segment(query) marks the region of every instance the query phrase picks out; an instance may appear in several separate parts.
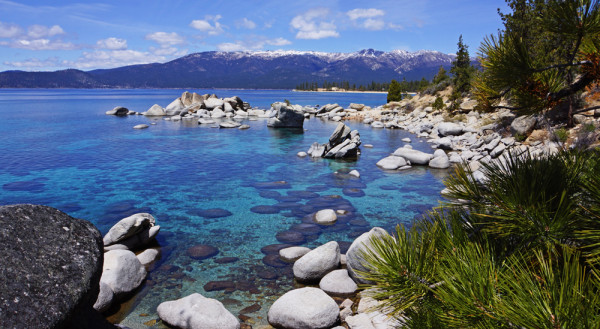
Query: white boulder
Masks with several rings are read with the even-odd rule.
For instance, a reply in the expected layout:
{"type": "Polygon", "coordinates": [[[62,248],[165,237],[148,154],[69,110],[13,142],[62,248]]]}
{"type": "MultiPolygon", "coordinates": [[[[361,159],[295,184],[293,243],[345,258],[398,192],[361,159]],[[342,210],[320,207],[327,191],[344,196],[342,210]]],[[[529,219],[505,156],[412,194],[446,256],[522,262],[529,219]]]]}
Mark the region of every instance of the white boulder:
{"type": "Polygon", "coordinates": [[[339,316],[339,309],[337,304],[333,299],[320,289],[311,287],[306,287],[289,291],[274,302],[268,312],[268,321],[274,328],[293,329],[305,329],[330,328],[338,322],[339,316]]]}
{"type": "Polygon", "coordinates": [[[240,324],[238,319],[224,307],[222,303],[214,299],[207,298],[197,293],[195,293],[180,299],[161,303],[157,308],[157,313],[161,320],[173,326],[183,329],[240,329],[240,324]]]}
{"type": "Polygon", "coordinates": [[[293,268],[294,277],[299,281],[306,282],[319,280],[329,272],[337,268],[340,263],[340,251],[338,243],[334,241],[331,241],[312,250],[303,256],[294,263],[293,268]]]}

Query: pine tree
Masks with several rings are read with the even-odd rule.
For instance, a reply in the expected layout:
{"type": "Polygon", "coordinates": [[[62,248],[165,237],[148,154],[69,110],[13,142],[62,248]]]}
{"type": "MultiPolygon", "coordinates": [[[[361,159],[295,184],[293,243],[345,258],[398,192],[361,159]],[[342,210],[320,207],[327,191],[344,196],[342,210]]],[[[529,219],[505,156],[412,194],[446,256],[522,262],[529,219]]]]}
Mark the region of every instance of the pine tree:
{"type": "Polygon", "coordinates": [[[390,86],[388,90],[387,101],[388,103],[394,101],[400,101],[402,98],[402,92],[400,88],[400,84],[395,80],[391,80],[390,86]]]}
{"type": "Polygon", "coordinates": [[[469,92],[471,85],[471,77],[473,76],[474,70],[470,63],[470,59],[468,51],[468,46],[463,43],[462,35],[460,35],[458,43],[458,50],[456,54],[456,59],[452,62],[452,66],[450,71],[453,75],[452,83],[454,88],[454,93],[460,93],[469,92]]]}
{"type": "Polygon", "coordinates": [[[448,76],[446,71],[443,66],[440,66],[440,67],[437,74],[434,77],[432,81],[433,84],[436,85],[450,78],[448,76]]]}
{"type": "Polygon", "coordinates": [[[576,100],[574,96],[590,84],[600,80],[600,14],[600,2],[596,0],[562,1],[506,0],[513,13],[507,14],[500,13],[505,29],[496,36],[489,36],[483,42],[480,48],[483,73],[477,80],[476,96],[480,104],[492,109],[498,107],[502,99],[506,101],[511,109],[524,113],[538,113],[566,102],[566,107],[557,107],[562,110],[571,125],[576,100]]]}

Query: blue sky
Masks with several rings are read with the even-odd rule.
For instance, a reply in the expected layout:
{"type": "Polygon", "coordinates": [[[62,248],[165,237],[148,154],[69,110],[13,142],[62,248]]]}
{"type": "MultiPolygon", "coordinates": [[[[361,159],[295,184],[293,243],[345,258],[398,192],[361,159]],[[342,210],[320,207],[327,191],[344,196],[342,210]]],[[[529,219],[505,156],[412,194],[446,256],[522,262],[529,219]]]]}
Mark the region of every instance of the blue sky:
{"type": "Polygon", "coordinates": [[[318,0],[288,1],[284,0],[188,1],[173,0],[169,1],[131,0],[90,2],[78,1],[12,1],[0,0],[0,71],[17,69],[40,71],[73,68],[87,70],[153,62],[163,62],[195,52],[219,50],[223,51],[286,50],[335,52],[352,52],[368,48],[386,51],[397,49],[412,51],[423,49],[455,54],[458,38],[461,33],[473,57],[485,36],[496,32],[502,25],[496,10],[507,11],[504,0],[420,0],[364,1],[346,0],[334,1],[318,0]]]}

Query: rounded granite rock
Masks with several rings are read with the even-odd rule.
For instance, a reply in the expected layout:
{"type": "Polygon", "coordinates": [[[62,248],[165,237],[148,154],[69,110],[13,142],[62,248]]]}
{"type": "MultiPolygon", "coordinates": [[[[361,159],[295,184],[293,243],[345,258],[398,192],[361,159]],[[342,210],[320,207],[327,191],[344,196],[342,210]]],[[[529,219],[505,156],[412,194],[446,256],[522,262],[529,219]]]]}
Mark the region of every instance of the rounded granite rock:
{"type": "Polygon", "coordinates": [[[133,291],[138,288],[145,279],[147,274],[147,272],[134,253],[128,250],[112,250],[105,253],[104,257],[103,272],[100,282],[109,286],[117,298],[133,291]]]}
{"type": "Polygon", "coordinates": [[[330,328],[338,322],[339,318],[339,309],[337,304],[333,299],[320,289],[311,287],[306,287],[289,291],[274,302],[268,312],[268,321],[273,327],[283,329],[313,329],[330,328]]]}
{"type": "Polygon", "coordinates": [[[165,322],[173,326],[183,329],[239,329],[240,325],[239,320],[225,308],[222,303],[214,299],[207,298],[197,293],[195,293],[177,300],[164,302],[157,307],[158,316],[165,322]]]}
{"type": "Polygon", "coordinates": [[[101,234],[90,222],[74,218],[54,208],[36,205],[0,206],[0,281],[1,328],[48,328],[81,327],[92,318],[104,323],[97,323],[94,328],[102,327],[105,322],[92,307],[98,296],[103,259],[101,234]]]}
{"type": "Polygon", "coordinates": [[[357,284],[354,281],[349,275],[347,269],[338,269],[340,270],[335,270],[329,273],[322,278],[319,284],[320,288],[327,293],[334,296],[346,296],[354,294],[358,288],[357,284]]]}
{"type": "Polygon", "coordinates": [[[338,243],[334,241],[331,241],[308,252],[294,263],[293,268],[294,277],[301,282],[305,282],[318,281],[329,272],[337,268],[340,263],[340,251],[338,243]]]}
{"type": "Polygon", "coordinates": [[[385,230],[379,227],[374,227],[368,232],[364,233],[354,240],[346,253],[347,269],[350,276],[358,283],[369,283],[360,277],[356,271],[369,271],[364,265],[365,261],[362,253],[371,248],[371,239],[389,235],[385,230]]]}

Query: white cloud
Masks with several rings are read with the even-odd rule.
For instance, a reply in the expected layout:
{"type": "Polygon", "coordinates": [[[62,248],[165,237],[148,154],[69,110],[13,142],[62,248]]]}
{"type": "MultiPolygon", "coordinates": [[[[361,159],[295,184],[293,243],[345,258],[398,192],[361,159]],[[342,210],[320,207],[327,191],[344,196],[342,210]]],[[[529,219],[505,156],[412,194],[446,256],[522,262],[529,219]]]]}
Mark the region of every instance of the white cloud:
{"type": "Polygon", "coordinates": [[[163,47],[166,47],[185,43],[185,38],[179,35],[175,32],[168,33],[166,32],[155,32],[145,36],[146,40],[150,40],[154,41],[163,47]]]}
{"type": "Polygon", "coordinates": [[[212,36],[220,34],[224,32],[224,26],[218,21],[223,17],[220,15],[212,16],[206,15],[204,20],[194,20],[190,23],[190,27],[191,27],[200,31],[205,32],[212,36]],[[212,20],[212,25],[211,23],[212,20]]]}
{"type": "Polygon", "coordinates": [[[359,8],[348,11],[347,13],[346,13],[351,20],[355,20],[363,18],[371,18],[385,15],[385,12],[382,10],[373,8],[365,9],[357,9],[359,8]]]}
{"type": "Polygon", "coordinates": [[[181,50],[177,48],[173,47],[164,47],[156,48],[152,47],[151,46],[150,51],[153,55],[171,57],[178,57],[186,55],[189,51],[187,49],[181,50]]]}
{"type": "Polygon", "coordinates": [[[231,43],[222,43],[217,45],[217,49],[220,51],[230,52],[239,51],[243,51],[248,50],[248,48],[238,41],[239,42],[231,43]]]}
{"type": "Polygon", "coordinates": [[[112,37],[109,38],[100,40],[97,41],[97,47],[99,48],[113,50],[120,50],[127,49],[127,41],[123,39],[112,37]]]}
{"type": "Polygon", "coordinates": [[[13,38],[18,36],[24,33],[22,28],[18,25],[0,22],[0,38],[13,38]]]}
{"type": "Polygon", "coordinates": [[[323,21],[329,17],[329,10],[318,8],[316,9],[312,9],[301,15],[296,16],[291,20],[290,25],[292,28],[298,30],[296,37],[298,39],[319,39],[331,37],[339,37],[339,34],[336,30],[336,25],[332,22],[323,21]]]}
{"type": "Polygon", "coordinates": [[[382,20],[373,19],[369,18],[370,19],[366,19],[362,24],[362,28],[363,27],[368,30],[372,30],[374,31],[376,30],[380,30],[384,29],[385,25],[385,22],[382,20]]]}
{"type": "MultiPolygon", "coordinates": [[[[381,16],[385,16],[385,12],[380,9],[370,8],[368,9],[354,9],[347,12],[346,13],[355,26],[369,30],[375,31],[382,30],[387,27],[385,22],[381,16]]],[[[393,28],[391,25],[387,25],[388,27],[393,28]]]]}
{"type": "Polygon", "coordinates": [[[48,27],[41,25],[32,25],[28,27],[28,34],[27,32],[28,37],[32,38],[33,39],[37,39],[55,36],[58,35],[63,34],[65,33],[63,29],[59,26],[58,25],[54,25],[50,27],[48,27]]]}
{"type": "Polygon", "coordinates": [[[58,58],[55,57],[42,60],[36,58],[32,58],[21,61],[9,62],[7,61],[3,63],[5,65],[24,69],[45,68],[53,67],[57,67],[61,66],[58,58]]]}
{"type": "Polygon", "coordinates": [[[266,44],[276,46],[280,46],[287,45],[291,44],[291,41],[288,40],[281,37],[274,39],[265,41],[266,44]]]}
{"type": "Polygon", "coordinates": [[[240,28],[251,29],[255,29],[257,25],[252,21],[244,17],[244,18],[236,22],[236,27],[240,28]]]}
{"type": "Polygon", "coordinates": [[[67,61],[63,62],[64,66],[82,69],[109,68],[130,65],[166,61],[165,57],[146,52],[131,50],[98,50],[90,52],[83,52],[81,57],[74,61],[67,61]]]}
{"type": "Polygon", "coordinates": [[[81,47],[69,42],[65,42],[61,40],[39,39],[27,40],[29,39],[17,39],[9,42],[7,41],[0,42],[0,46],[7,46],[12,48],[16,48],[32,50],[69,50],[78,49],[81,47]]]}
{"type": "Polygon", "coordinates": [[[289,40],[280,37],[275,39],[267,39],[262,36],[256,36],[244,41],[239,40],[234,42],[222,43],[216,46],[219,51],[233,52],[236,51],[250,51],[263,50],[266,45],[277,46],[282,46],[292,44],[289,40]]]}

